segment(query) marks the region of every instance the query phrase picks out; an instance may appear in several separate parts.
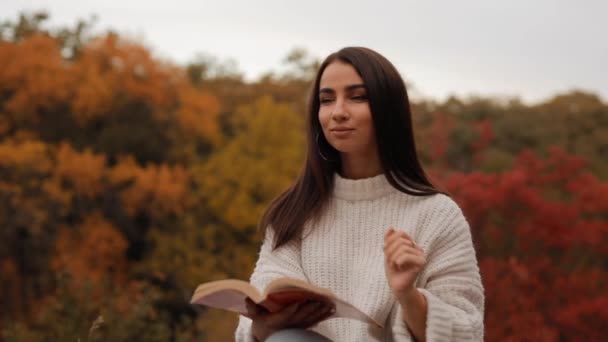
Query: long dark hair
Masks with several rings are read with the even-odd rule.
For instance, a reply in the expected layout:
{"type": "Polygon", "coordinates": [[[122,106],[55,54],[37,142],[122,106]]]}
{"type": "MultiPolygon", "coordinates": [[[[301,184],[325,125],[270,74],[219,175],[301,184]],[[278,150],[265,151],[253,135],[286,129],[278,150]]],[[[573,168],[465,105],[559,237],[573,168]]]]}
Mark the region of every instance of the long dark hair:
{"type": "Polygon", "coordinates": [[[428,179],[418,159],[414,139],[409,101],[405,84],[396,68],[384,57],[371,49],[360,47],[346,47],[328,56],[320,66],[309,95],[307,118],[307,155],[303,169],[292,186],[272,201],[262,217],[258,227],[262,232],[269,227],[275,232],[274,248],[278,248],[294,239],[301,237],[305,222],[321,213],[331,194],[333,187],[334,173],[341,170],[340,154],[326,140],[322,131],[318,116],[320,103],[318,93],[321,76],[328,65],[336,60],[352,65],[361,77],[366,87],[375,130],[380,161],[386,178],[391,185],[404,193],[416,196],[426,196],[440,193],[428,179]]]}

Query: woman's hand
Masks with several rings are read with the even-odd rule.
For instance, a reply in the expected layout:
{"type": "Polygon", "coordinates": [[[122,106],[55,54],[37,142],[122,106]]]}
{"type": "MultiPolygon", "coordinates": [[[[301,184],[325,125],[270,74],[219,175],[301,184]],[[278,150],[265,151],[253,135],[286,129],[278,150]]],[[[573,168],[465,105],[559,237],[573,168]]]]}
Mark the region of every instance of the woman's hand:
{"type": "Polygon", "coordinates": [[[397,232],[391,227],[385,235],[384,241],[385,271],[388,282],[396,297],[400,300],[410,296],[415,290],[414,284],[419,274],[426,264],[426,260],[423,250],[415,244],[412,238],[406,232],[397,232]]]}
{"type": "Polygon", "coordinates": [[[246,316],[252,319],[252,333],[257,340],[263,341],[273,333],[279,330],[289,328],[296,328],[307,329],[328,318],[336,312],[333,303],[328,302],[310,301],[299,303],[294,303],[283,308],[279,311],[272,313],[268,311],[263,307],[258,305],[247,297],[246,302],[248,312],[246,316]]]}

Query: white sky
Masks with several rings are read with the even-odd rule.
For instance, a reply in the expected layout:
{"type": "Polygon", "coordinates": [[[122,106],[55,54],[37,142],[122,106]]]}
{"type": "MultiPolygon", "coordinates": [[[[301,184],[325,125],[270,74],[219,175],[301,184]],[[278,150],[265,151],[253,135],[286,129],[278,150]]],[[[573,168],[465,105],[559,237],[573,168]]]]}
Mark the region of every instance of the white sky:
{"type": "Polygon", "coordinates": [[[434,0],[364,1],[310,0],[306,1],[252,0],[197,1],[87,0],[0,0],[0,20],[15,20],[21,11],[45,9],[51,14],[51,26],[73,25],[79,18],[89,18],[93,13],[98,16],[96,31],[111,29],[142,40],[157,56],[180,63],[191,61],[200,51],[222,59],[232,58],[249,80],[266,71],[279,69],[282,60],[293,47],[306,48],[312,55],[322,58],[343,46],[366,46],[378,51],[394,63],[407,81],[413,83],[417,94],[441,100],[450,95],[517,96],[528,102],[542,101],[549,97],[575,88],[594,92],[608,100],[608,1],[522,0],[501,1],[481,0],[439,1],[434,0]]]}

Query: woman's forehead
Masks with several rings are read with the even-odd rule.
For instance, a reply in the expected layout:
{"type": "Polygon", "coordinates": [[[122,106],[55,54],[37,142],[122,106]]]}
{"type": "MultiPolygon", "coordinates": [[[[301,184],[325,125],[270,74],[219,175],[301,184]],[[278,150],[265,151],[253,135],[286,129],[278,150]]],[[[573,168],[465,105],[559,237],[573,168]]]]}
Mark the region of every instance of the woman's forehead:
{"type": "Polygon", "coordinates": [[[321,76],[319,88],[343,89],[353,85],[358,85],[363,84],[363,81],[353,66],[347,63],[336,61],[331,63],[326,67],[321,76]]]}

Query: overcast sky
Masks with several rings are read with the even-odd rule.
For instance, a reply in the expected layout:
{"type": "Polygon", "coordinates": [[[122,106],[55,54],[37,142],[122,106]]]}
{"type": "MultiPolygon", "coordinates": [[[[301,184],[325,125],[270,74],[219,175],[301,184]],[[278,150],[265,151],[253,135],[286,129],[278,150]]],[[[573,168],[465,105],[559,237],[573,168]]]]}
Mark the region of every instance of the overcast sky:
{"type": "Polygon", "coordinates": [[[517,96],[528,102],[536,102],[575,88],[595,92],[608,101],[608,1],[599,0],[567,1],[556,0],[498,1],[485,0],[435,1],[431,0],[367,1],[350,1],[310,0],[306,1],[254,0],[224,1],[191,0],[154,1],[130,0],[45,0],[0,0],[0,20],[15,19],[19,12],[46,9],[51,15],[51,26],[72,25],[80,18],[88,18],[92,14],[99,16],[95,30],[113,29],[141,40],[160,57],[182,63],[193,60],[197,53],[206,53],[222,59],[232,58],[248,79],[254,79],[265,71],[277,70],[286,54],[295,47],[305,48],[314,56],[321,58],[343,46],[366,46],[378,51],[394,63],[407,81],[415,86],[417,94],[441,100],[450,95],[517,96]]]}

